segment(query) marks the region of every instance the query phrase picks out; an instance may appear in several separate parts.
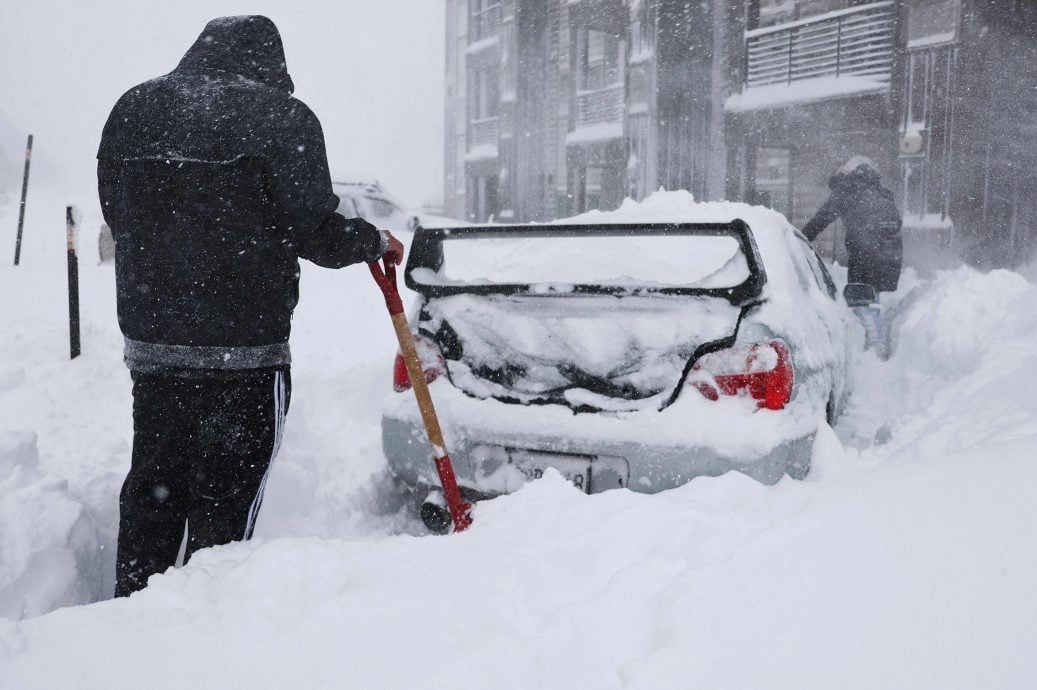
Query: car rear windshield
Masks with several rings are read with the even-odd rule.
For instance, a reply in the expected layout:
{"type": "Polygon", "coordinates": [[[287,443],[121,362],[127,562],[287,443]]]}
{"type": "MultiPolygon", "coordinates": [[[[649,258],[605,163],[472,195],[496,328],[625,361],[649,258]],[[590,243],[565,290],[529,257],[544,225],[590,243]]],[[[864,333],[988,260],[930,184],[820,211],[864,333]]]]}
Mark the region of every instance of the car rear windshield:
{"type": "Polygon", "coordinates": [[[564,226],[514,226],[419,230],[408,267],[408,283],[420,291],[532,292],[596,291],[596,287],[608,291],[728,291],[747,285],[759,270],[752,239],[743,223],[726,225],[564,226]]]}
{"type": "Polygon", "coordinates": [[[421,276],[424,282],[443,284],[572,284],[733,287],[744,281],[748,275],[748,269],[736,239],[727,236],[615,237],[583,237],[481,238],[465,240],[448,240],[443,243],[444,262],[439,271],[426,270],[421,276]]]}

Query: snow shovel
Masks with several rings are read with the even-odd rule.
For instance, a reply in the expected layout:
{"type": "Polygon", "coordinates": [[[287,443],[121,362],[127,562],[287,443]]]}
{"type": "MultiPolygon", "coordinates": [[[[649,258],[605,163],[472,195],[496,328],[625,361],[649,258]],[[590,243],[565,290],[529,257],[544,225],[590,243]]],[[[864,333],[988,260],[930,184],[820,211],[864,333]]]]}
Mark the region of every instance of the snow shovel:
{"type": "Polygon", "coordinates": [[[432,450],[435,465],[442,487],[455,532],[462,531],[471,525],[471,504],[464,501],[460,493],[425,377],[422,365],[414,345],[413,336],[406,318],[396,282],[396,266],[386,258],[383,270],[377,261],[369,263],[371,273],[382,292],[391,318],[432,450]]]}

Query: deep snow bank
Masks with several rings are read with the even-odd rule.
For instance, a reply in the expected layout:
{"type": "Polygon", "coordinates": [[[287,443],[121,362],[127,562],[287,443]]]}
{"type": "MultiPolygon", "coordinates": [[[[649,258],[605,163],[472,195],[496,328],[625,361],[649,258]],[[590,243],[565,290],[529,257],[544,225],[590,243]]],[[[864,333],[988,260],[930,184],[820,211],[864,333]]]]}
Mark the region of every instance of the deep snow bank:
{"type": "Polygon", "coordinates": [[[1033,586],[1037,565],[1034,537],[1019,522],[1032,523],[1030,440],[883,472],[868,472],[856,461],[822,460],[822,480],[767,488],[737,473],[650,497],[620,491],[588,498],[553,474],[513,495],[480,505],[472,531],[449,538],[396,538],[356,542],[302,538],[234,545],[205,552],[190,566],[155,579],[151,587],[127,601],[112,601],[0,627],[0,656],[10,688],[130,687],[146,676],[149,688],[216,687],[666,688],[670,687],[1023,688],[1032,680],[1033,586]],[[156,665],[172,657],[191,661],[168,673],[156,672],[156,665]]]}
{"type": "Polygon", "coordinates": [[[909,277],[895,300],[887,306],[892,321],[894,352],[888,364],[866,355],[858,372],[850,419],[839,428],[850,444],[868,447],[876,438],[890,442],[873,450],[880,457],[927,458],[1037,434],[1037,308],[1037,288],[1018,273],[1000,270],[984,274],[968,268],[940,273],[932,282],[920,282],[909,277]]]}
{"type": "Polygon", "coordinates": [[[79,501],[68,492],[67,481],[54,478],[40,469],[35,435],[30,433],[2,432],[0,438],[0,514],[0,616],[14,619],[42,614],[57,607],[98,599],[102,596],[104,582],[103,561],[97,550],[101,541],[96,527],[79,501]]]}

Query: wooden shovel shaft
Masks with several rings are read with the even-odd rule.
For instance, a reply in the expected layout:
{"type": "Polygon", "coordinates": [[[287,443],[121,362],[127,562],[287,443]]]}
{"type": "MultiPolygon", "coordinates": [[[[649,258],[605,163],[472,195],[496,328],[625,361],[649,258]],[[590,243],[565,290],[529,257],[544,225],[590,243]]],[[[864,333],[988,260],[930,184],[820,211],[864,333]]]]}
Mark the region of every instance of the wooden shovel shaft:
{"type": "Polygon", "coordinates": [[[392,321],[407,369],[410,380],[434,455],[438,458],[446,453],[444,440],[425,377],[422,365],[414,344],[413,336],[404,313],[397,313],[392,315],[392,321]]]}
{"type": "Polygon", "coordinates": [[[413,337],[405,315],[401,312],[391,314],[393,324],[420,412],[432,450],[434,461],[454,527],[455,532],[462,531],[471,525],[470,505],[463,500],[450,459],[446,450],[445,443],[425,377],[423,367],[415,347],[413,337]]]}

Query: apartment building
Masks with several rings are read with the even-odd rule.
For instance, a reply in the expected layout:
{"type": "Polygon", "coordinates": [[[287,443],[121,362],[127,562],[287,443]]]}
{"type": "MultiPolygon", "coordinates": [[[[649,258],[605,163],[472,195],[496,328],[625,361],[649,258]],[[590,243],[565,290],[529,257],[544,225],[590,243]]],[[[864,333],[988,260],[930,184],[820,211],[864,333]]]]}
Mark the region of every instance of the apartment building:
{"type": "MultiPolygon", "coordinates": [[[[614,208],[624,197],[641,198],[658,188],[690,190],[697,198],[742,200],[774,207],[801,226],[825,199],[829,174],[852,155],[867,155],[878,163],[904,214],[909,257],[916,265],[942,265],[958,254],[995,266],[1018,260],[1033,247],[1037,233],[1033,190],[1037,161],[1037,3],[1024,0],[646,0],[448,0],[446,207],[449,214],[472,220],[543,220],[597,208],[614,208]]],[[[819,241],[822,247],[839,247],[838,225],[819,241]]]]}
{"type": "Polygon", "coordinates": [[[445,210],[455,217],[473,220],[544,220],[593,208],[614,207],[626,194],[626,150],[624,127],[627,7],[622,0],[575,2],[559,0],[447,0],[447,37],[445,210]]]}

